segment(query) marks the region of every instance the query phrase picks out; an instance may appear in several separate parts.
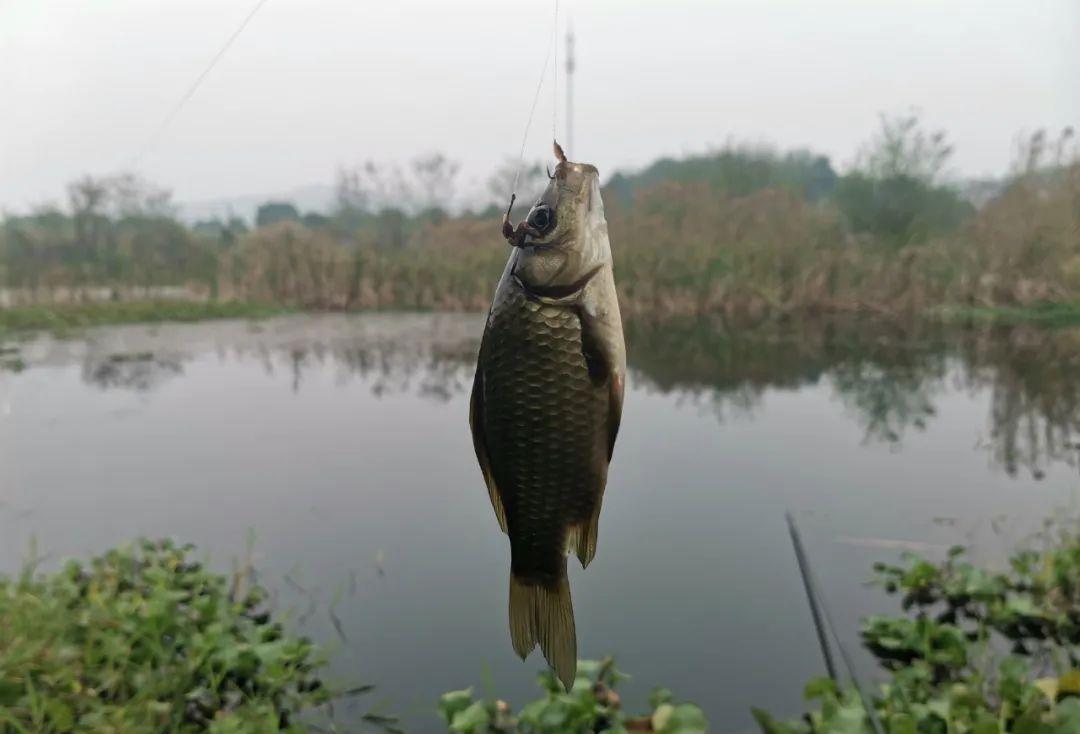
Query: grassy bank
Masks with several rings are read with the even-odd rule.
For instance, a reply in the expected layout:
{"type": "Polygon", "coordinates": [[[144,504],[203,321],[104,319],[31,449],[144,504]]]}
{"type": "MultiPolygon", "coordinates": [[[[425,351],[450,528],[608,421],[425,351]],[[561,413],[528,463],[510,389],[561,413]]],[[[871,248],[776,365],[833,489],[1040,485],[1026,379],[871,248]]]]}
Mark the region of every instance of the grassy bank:
{"type": "Polygon", "coordinates": [[[286,307],[237,302],[192,302],[170,301],[109,302],[42,306],[24,306],[0,309],[0,336],[6,332],[47,331],[62,333],[89,327],[111,324],[173,322],[192,322],[213,319],[251,319],[264,318],[288,311],[286,307]]]}
{"type": "Polygon", "coordinates": [[[1040,303],[1026,307],[1010,306],[988,307],[947,307],[935,310],[934,313],[949,322],[977,322],[1009,325],[1022,324],[1033,324],[1046,327],[1064,327],[1080,325],[1080,303],[1040,303]]]}

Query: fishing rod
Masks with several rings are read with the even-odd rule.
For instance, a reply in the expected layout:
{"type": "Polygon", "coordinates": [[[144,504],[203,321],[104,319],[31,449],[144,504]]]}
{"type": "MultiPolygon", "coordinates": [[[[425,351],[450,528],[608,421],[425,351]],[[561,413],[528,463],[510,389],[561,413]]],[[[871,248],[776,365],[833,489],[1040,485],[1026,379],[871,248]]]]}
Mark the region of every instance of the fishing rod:
{"type": "Polygon", "coordinates": [[[884,734],[884,730],[872,702],[858,679],[853,661],[849,656],[839,635],[823,596],[818,593],[816,581],[793,514],[789,510],[785,514],[795,553],[818,639],[829,676],[835,683],[840,684],[832,657],[827,632],[831,632],[847,672],[855,688],[875,734],[884,734]]]}
{"type": "Polygon", "coordinates": [[[834,682],[838,682],[838,677],[828,640],[824,623],[812,582],[809,569],[809,564],[796,523],[791,512],[786,512],[786,518],[799,570],[809,604],[813,623],[828,675],[834,682]]]}

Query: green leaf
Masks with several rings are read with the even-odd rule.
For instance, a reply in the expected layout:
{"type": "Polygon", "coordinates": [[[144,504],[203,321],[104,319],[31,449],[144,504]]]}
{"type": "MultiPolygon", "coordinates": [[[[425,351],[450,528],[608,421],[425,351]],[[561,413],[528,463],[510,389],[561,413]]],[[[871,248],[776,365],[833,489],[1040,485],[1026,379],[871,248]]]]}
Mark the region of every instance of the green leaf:
{"type": "Polygon", "coordinates": [[[46,709],[52,730],[63,732],[71,730],[74,725],[74,713],[71,708],[62,701],[55,699],[50,699],[46,705],[46,709]]]}
{"type": "Polygon", "coordinates": [[[455,715],[461,711],[469,707],[472,702],[472,687],[461,690],[448,692],[441,696],[438,703],[438,709],[445,722],[449,725],[453,720],[455,715]]]}
{"type": "Polygon", "coordinates": [[[1080,698],[1068,698],[1058,704],[1055,711],[1055,724],[1053,730],[1054,734],[1074,734],[1080,731],[1080,698]]]}
{"type": "Polygon", "coordinates": [[[490,721],[490,714],[481,702],[475,702],[454,715],[449,727],[451,731],[457,734],[481,734],[486,731],[490,721]]]}
{"type": "Polygon", "coordinates": [[[904,713],[893,716],[888,722],[887,728],[888,734],[918,734],[918,725],[916,720],[911,714],[904,713]]]}
{"type": "Polygon", "coordinates": [[[986,710],[977,712],[975,721],[972,726],[970,734],[1000,734],[1002,730],[999,724],[998,717],[986,710]]]}
{"type": "Polygon", "coordinates": [[[673,695],[669,689],[661,687],[657,687],[652,690],[648,699],[650,708],[654,710],[661,705],[665,703],[669,703],[672,699],[673,695]]]}
{"type": "Polygon", "coordinates": [[[827,677],[819,677],[810,680],[805,686],[803,694],[805,699],[810,700],[821,698],[827,695],[833,697],[838,696],[838,689],[835,681],[827,677]]]}
{"type": "Polygon", "coordinates": [[[1054,727],[1042,721],[1034,715],[1030,714],[1025,714],[1016,719],[1011,730],[1011,734],[1057,734],[1054,727]]]}
{"type": "Polygon", "coordinates": [[[791,725],[777,721],[767,712],[758,708],[752,708],[751,712],[761,730],[762,734],[796,734],[796,730],[791,725]]]}
{"type": "MultiPolygon", "coordinates": [[[[657,734],[706,734],[707,728],[707,721],[703,712],[698,706],[686,703],[673,706],[662,726],[656,728],[657,734]]],[[[671,704],[664,704],[665,707],[671,704]]]]}
{"type": "Polygon", "coordinates": [[[0,706],[13,706],[22,697],[24,690],[24,685],[8,680],[0,680],[0,706]]]}

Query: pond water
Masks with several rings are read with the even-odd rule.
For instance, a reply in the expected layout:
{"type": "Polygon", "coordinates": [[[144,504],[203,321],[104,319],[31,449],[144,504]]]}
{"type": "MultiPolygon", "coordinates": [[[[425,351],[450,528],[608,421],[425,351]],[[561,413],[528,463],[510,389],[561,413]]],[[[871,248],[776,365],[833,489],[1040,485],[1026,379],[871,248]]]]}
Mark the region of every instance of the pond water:
{"type": "MultiPolygon", "coordinates": [[[[433,705],[441,692],[474,684],[519,705],[533,694],[538,652],[522,664],[511,651],[506,618],[509,545],[497,527],[474,458],[467,426],[467,401],[482,315],[293,316],[265,321],[101,328],[63,342],[45,336],[0,347],[0,567],[15,570],[33,542],[49,559],[92,553],[137,536],[170,536],[195,543],[222,570],[245,553],[245,538],[254,535],[254,565],[295,627],[332,647],[334,672],[346,682],[378,684],[362,705],[402,716],[408,731],[439,731],[433,705]]],[[[630,328],[630,388],[601,521],[598,557],[586,572],[570,563],[581,656],[613,655],[633,679],[624,686],[630,707],[638,707],[655,684],[704,706],[717,732],[751,732],[751,705],[782,713],[800,710],[802,681],[822,671],[821,659],[786,530],[784,511],[795,512],[830,608],[854,651],[858,616],[890,605],[878,590],[864,587],[871,563],[912,547],[935,555],[954,542],[973,542],[978,552],[994,559],[1058,508],[1075,506],[1080,425],[1080,331],[860,328],[831,323],[734,332],[710,321],[630,328]]],[[[874,676],[873,665],[863,656],[861,674],[874,676]]]]}

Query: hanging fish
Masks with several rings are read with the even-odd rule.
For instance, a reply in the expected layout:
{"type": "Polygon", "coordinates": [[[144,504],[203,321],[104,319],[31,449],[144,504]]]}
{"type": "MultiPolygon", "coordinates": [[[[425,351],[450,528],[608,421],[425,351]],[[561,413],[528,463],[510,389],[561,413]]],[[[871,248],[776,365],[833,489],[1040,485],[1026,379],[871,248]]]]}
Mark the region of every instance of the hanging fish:
{"type": "Polygon", "coordinates": [[[500,528],[509,535],[511,550],[509,617],[513,648],[523,660],[537,644],[568,691],[576,675],[576,633],[567,574],[567,554],[573,550],[584,567],[595,556],[599,513],[622,409],[625,374],[625,348],[598,172],[593,165],[568,162],[556,143],[557,166],[543,195],[516,229],[504,218],[503,233],[514,247],[498,285],[486,323],[471,396],[470,420],[475,450],[500,528]]]}

